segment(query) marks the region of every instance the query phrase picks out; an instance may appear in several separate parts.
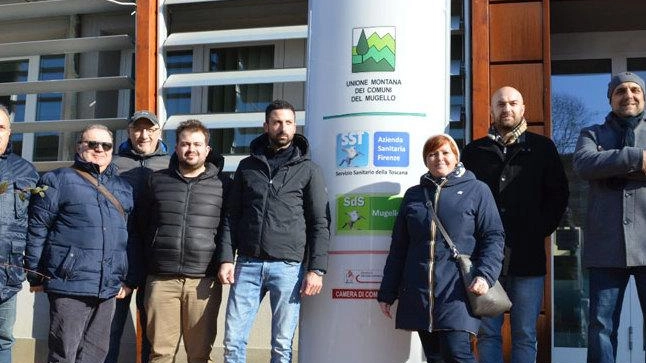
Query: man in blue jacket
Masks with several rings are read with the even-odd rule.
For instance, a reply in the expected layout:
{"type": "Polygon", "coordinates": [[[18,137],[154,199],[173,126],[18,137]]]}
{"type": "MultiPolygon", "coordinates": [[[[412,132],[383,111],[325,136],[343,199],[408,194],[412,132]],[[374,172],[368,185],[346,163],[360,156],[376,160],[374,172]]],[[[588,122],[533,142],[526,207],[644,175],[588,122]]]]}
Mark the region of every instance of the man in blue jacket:
{"type": "Polygon", "coordinates": [[[251,155],[239,163],[229,197],[228,210],[219,258],[219,279],[224,284],[231,284],[226,315],[224,346],[224,363],[246,363],[246,342],[261,300],[268,291],[272,307],[272,363],[292,362],[292,342],[299,315],[301,296],[317,295],[321,290],[323,277],[326,270],[329,241],[329,212],[326,189],[320,168],[310,158],[309,144],[304,136],[296,134],[295,108],[286,101],[276,100],[267,107],[265,113],[264,133],[250,143],[251,155]],[[234,270],[233,258],[236,251],[238,256],[234,270]],[[230,238],[227,232],[230,226],[230,238]]]}
{"type": "Polygon", "coordinates": [[[646,245],[644,239],[646,219],[646,127],[644,108],[645,102],[645,84],[643,79],[634,73],[622,72],[612,77],[607,90],[607,95],[612,110],[607,115],[604,123],[584,128],[580,134],[573,158],[574,171],[583,179],[589,182],[586,225],[584,232],[585,242],[583,250],[582,262],[589,271],[589,293],[590,297],[589,314],[587,363],[614,363],[616,359],[618,331],[624,294],[631,274],[634,278],[643,316],[646,322],[646,245]]]}
{"type": "Polygon", "coordinates": [[[21,288],[25,275],[22,268],[23,253],[25,248],[27,229],[27,208],[31,193],[39,176],[32,164],[12,152],[10,141],[10,115],[8,109],[0,104],[0,265],[0,363],[11,363],[12,359],[11,349],[14,343],[13,328],[16,318],[16,294],[21,288]]]}
{"type": "MultiPolygon", "coordinates": [[[[148,208],[149,204],[145,197],[145,188],[151,174],[155,171],[167,168],[170,160],[166,146],[161,139],[162,131],[156,116],[149,111],[143,110],[133,113],[128,126],[128,139],[119,146],[118,153],[114,158],[113,162],[118,167],[119,175],[125,179],[132,185],[135,210],[131,215],[128,223],[129,235],[129,244],[134,251],[133,263],[137,264],[137,276],[129,275],[134,280],[126,282],[130,288],[137,288],[136,303],[139,312],[142,332],[141,363],[147,363],[149,358],[150,346],[145,333],[146,319],[144,305],[144,291],[146,272],[143,256],[144,243],[142,239],[146,231],[148,221],[141,217],[140,208],[148,208]]],[[[110,336],[110,349],[104,363],[118,363],[121,338],[130,309],[131,295],[123,299],[117,300],[110,336]]]]}
{"type": "Polygon", "coordinates": [[[60,168],[43,175],[39,184],[47,187],[42,198],[32,198],[29,207],[28,239],[25,257],[25,266],[47,277],[29,276],[31,291],[47,291],[50,307],[50,317],[48,362],[102,363],[108,351],[110,326],[115,307],[115,298],[124,298],[132,291],[125,284],[128,267],[128,236],[126,222],[133,205],[132,188],[126,180],[118,176],[116,168],[112,162],[112,133],[104,125],[90,125],[80,134],[74,165],[70,168],[60,168]]]}

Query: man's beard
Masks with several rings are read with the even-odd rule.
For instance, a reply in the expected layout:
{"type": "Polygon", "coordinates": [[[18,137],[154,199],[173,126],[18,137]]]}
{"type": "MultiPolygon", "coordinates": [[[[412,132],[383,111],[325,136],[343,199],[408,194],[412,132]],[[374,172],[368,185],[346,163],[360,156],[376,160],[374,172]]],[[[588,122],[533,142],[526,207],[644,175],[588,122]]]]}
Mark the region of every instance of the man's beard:
{"type": "Polygon", "coordinates": [[[179,165],[182,170],[191,171],[197,170],[201,168],[205,165],[205,162],[198,162],[194,164],[190,164],[185,161],[181,160],[179,160],[179,165]]]}
{"type": "Polygon", "coordinates": [[[278,149],[283,148],[290,145],[292,141],[293,138],[291,139],[288,137],[284,139],[280,137],[284,135],[287,136],[287,134],[283,133],[279,134],[274,137],[269,137],[270,144],[274,149],[278,149]]]}

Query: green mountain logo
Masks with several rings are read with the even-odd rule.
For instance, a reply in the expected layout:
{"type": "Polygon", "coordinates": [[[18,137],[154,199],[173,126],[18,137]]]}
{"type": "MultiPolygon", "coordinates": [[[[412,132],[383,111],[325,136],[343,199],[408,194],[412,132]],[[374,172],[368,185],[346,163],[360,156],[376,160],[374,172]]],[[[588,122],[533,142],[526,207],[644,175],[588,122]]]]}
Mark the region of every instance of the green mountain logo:
{"type": "Polygon", "coordinates": [[[395,33],[395,27],[369,27],[365,28],[353,28],[352,63],[352,73],[365,72],[391,72],[395,71],[396,46],[395,33]]]}

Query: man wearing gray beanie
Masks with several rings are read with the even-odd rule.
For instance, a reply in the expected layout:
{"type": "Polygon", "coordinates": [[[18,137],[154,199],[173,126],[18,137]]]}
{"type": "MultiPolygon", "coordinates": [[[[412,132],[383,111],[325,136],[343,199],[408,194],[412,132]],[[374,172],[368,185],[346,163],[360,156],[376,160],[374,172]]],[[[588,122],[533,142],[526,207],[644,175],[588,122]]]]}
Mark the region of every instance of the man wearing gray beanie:
{"type": "MultiPolygon", "coordinates": [[[[582,178],[589,182],[588,210],[584,236],[583,263],[589,270],[589,292],[590,296],[587,363],[613,363],[616,359],[618,330],[624,293],[630,277],[634,275],[641,306],[646,308],[646,245],[643,241],[646,222],[646,125],[644,121],[644,80],[632,72],[622,72],[613,76],[608,85],[607,94],[612,111],[608,113],[604,123],[585,128],[580,133],[573,159],[574,170],[582,178]]],[[[641,311],[646,322],[646,310],[641,311]]]]}

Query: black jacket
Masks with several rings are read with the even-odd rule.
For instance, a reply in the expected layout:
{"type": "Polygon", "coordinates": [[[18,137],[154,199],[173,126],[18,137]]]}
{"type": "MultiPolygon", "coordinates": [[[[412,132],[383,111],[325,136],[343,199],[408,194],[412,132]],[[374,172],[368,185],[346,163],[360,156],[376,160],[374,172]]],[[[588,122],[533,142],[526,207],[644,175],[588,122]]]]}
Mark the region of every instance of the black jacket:
{"type": "Polygon", "coordinates": [[[507,247],[511,248],[508,274],[518,276],[537,276],[546,274],[546,259],[544,239],[556,229],[566,208],[569,194],[567,179],[556,148],[549,138],[526,131],[517,142],[504,150],[502,146],[487,136],[474,141],[465,147],[462,156],[462,161],[467,169],[472,171],[478,179],[486,183],[491,189],[497,204],[505,230],[507,247]]]}
{"type": "Polygon", "coordinates": [[[329,209],[324,181],[319,166],[310,159],[308,142],[304,136],[296,134],[293,141],[296,151],[288,162],[276,170],[272,176],[264,152],[269,143],[267,135],[263,134],[251,142],[251,155],[241,161],[236,171],[230,195],[225,233],[219,254],[219,262],[233,262],[234,253],[251,257],[292,261],[305,261],[308,269],[327,270],[329,240],[329,209]]]}
{"type": "Polygon", "coordinates": [[[148,220],[139,213],[139,209],[147,209],[151,202],[146,199],[146,192],[147,184],[151,174],[155,171],[168,168],[170,159],[166,146],[160,139],[156,151],[145,156],[134,151],[131,141],[127,140],[119,146],[118,154],[113,157],[113,162],[117,167],[120,176],[128,181],[133,188],[134,210],[129,216],[128,227],[128,245],[131,250],[129,254],[129,273],[126,282],[128,286],[134,288],[145,283],[146,271],[144,256],[144,243],[142,239],[148,229],[148,220]]]}
{"type": "Polygon", "coordinates": [[[147,239],[149,241],[147,257],[149,274],[193,277],[216,276],[218,266],[215,262],[215,253],[220,233],[220,222],[224,200],[224,181],[220,177],[221,163],[217,166],[207,160],[205,172],[194,178],[187,179],[181,175],[176,161],[172,159],[170,168],[152,173],[149,182],[148,197],[151,201],[148,219],[152,226],[147,239]]]}

